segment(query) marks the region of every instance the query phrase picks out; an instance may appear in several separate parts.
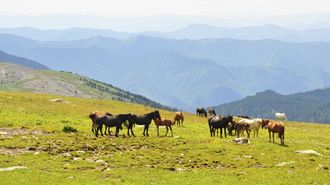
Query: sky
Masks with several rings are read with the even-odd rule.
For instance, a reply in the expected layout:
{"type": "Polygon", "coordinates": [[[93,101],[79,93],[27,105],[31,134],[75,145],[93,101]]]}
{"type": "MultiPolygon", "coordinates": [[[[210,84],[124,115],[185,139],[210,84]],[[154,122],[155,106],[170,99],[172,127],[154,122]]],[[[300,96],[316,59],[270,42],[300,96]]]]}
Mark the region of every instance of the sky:
{"type": "Polygon", "coordinates": [[[308,14],[330,12],[330,0],[0,0],[0,15],[41,15],[56,14],[91,15],[111,17],[142,17],[158,15],[198,15],[229,18],[238,17],[270,16],[277,15],[308,14]]]}

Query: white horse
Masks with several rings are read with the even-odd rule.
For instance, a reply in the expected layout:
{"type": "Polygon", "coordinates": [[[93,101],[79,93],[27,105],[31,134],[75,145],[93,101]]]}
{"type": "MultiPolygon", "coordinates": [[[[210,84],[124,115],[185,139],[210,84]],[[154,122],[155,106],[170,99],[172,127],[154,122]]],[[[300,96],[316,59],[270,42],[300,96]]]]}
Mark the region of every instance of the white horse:
{"type": "Polygon", "coordinates": [[[258,133],[259,129],[262,125],[263,119],[259,118],[254,118],[256,119],[241,119],[239,122],[239,124],[248,124],[249,126],[249,130],[252,131],[253,129],[254,133],[254,138],[256,134],[258,138],[258,133]]]}
{"type": "Polygon", "coordinates": [[[282,121],[287,120],[288,120],[285,114],[286,113],[275,113],[275,119],[280,120],[284,120],[282,121]]]}

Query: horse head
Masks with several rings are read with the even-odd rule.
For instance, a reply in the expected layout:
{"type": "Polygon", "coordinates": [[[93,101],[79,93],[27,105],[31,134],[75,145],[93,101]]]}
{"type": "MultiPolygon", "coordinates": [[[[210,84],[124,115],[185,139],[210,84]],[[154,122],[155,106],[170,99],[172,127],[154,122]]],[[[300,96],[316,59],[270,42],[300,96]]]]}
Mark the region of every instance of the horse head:
{"type": "Polygon", "coordinates": [[[261,124],[262,123],[261,127],[263,128],[267,128],[268,126],[269,120],[267,119],[262,119],[262,120],[261,124]]]}

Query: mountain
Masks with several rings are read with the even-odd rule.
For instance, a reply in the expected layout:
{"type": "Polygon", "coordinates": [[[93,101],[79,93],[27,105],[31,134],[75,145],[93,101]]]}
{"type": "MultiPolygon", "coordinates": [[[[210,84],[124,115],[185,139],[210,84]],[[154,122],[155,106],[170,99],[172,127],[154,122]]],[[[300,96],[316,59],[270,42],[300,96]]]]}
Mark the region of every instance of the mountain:
{"type": "Polygon", "coordinates": [[[306,92],[293,94],[289,95],[282,95],[270,90],[263,91],[253,96],[249,96],[241,100],[230,103],[224,104],[219,106],[215,106],[216,111],[221,114],[244,115],[248,115],[254,117],[270,118],[274,118],[274,112],[285,112],[289,120],[294,121],[319,122],[318,123],[330,123],[330,88],[325,88],[306,92]]]}
{"type": "Polygon", "coordinates": [[[231,39],[254,40],[269,39],[293,42],[310,42],[323,41],[327,42],[330,41],[330,28],[316,28],[299,30],[295,29],[291,29],[271,24],[258,26],[234,27],[220,27],[198,24],[192,24],[183,28],[167,32],[152,31],[136,32],[121,32],[108,29],[82,28],[56,29],[40,29],[29,27],[5,28],[0,28],[0,33],[20,36],[39,41],[66,41],[86,39],[99,36],[104,37],[109,37],[119,39],[127,39],[131,37],[142,35],[147,36],[174,39],[189,39],[196,40],[213,38],[214,39],[231,39]]]}
{"type": "Polygon", "coordinates": [[[138,36],[120,40],[100,36],[87,39],[70,41],[56,41],[42,42],[11,35],[0,34],[0,48],[6,52],[38,61],[52,69],[70,71],[112,84],[138,94],[142,94],[163,104],[187,110],[192,111],[198,106],[208,106],[230,102],[266,89],[271,89],[286,94],[298,92],[329,86],[330,82],[330,64],[328,60],[330,56],[330,43],[323,42],[301,43],[294,43],[272,40],[261,40],[255,41],[227,39],[177,40],[142,36],[138,36]]]}
{"type": "Polygon", "coordinates": [[[160,104],[148,99],[143,96],[131,93],[105,83],[83,76],[63,71],[59,72],[50,70],[37,70],[19,65],[0,62],[0,70],[2,73],[0,76],[0,90],[9,90],[30,92],[48,94],[52,94],[87,98],[110,99],[141,104],[152,107],[173,110],[172,108],[160,104]]]}
{"type": "Polygon", "coordinates": [[[0,61],[10,63],[21,65],[34,69],[39,69],[37,70],[46,69],[50,69],[44,65],[41,64],[35,61],[30,60],[25,58],[19,57],[12,55],[6,53],[0,50],[0,61]]]}

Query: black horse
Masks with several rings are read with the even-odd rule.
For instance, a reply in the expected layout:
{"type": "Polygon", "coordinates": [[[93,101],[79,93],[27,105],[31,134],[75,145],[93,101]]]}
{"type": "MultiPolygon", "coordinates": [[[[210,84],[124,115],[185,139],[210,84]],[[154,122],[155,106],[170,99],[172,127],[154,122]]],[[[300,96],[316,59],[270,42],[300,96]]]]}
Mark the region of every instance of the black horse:
{"type": "MultiPolygon", "coordinates": [[[[133,125],[133,124],[142,125],[144,125],[144,129],[143,134],[145,136],[149,136],[148,132],[149,126],[150,125],[152,120],[161,119],[161,117],[158,110],[142,115],[132,115],[131,118],[129,125],[130,129],[133,125]]],[[[134,135],[132,128],[131,130],[133,135],[134,135]]]]}
{"type": "Polygon", "coordinates": [[[215,109],[210,107],[209,109],[208,107],[208,115],[211,116],[216,116],[216,114],[215,109]]]}
{"type": "Polygon", "coordinates": [[[203,116],[203,114],[206,118],[207,117],[207,113],[205,109],[202,107],[200,108],[196,108],[196,114],[199,116],[203,116]]]}
{"type": "MultiPolygon", "coordinates": [[[[101,134],[103,137],[102,128],[104,124],[108,129],[110,135],[110,127],[116,127],[116,132],[115,136],[118,137],[119,131],[120,130],[122,130],[122,123],[127,122],[125,121],[130,120],[131,116],[131,114],[120,114],[113,116],[105,115],[96,119],[97,128],[96,133],[96,137],[98,137],[98,133],[99,129],[101,132],[101,134]]],[[[106,131],[105,132],[106,134],[106,131]]]]}
{"type": "Polygon", "coordinates": [[[215,131],[216,129],[220,129],[220,136],[222,139],[222,129],[224,129],[225,136],[225,138],[227,134],[226,133],[227,125],[232,122],[233,122],[233,117],[229,115],[224,117],[216,116],[212,116],[214,117],[209,118],[208,123],[209,121],[209,126],[211,137],[214,136],[215,136],[215,131]]]}

